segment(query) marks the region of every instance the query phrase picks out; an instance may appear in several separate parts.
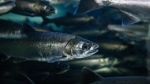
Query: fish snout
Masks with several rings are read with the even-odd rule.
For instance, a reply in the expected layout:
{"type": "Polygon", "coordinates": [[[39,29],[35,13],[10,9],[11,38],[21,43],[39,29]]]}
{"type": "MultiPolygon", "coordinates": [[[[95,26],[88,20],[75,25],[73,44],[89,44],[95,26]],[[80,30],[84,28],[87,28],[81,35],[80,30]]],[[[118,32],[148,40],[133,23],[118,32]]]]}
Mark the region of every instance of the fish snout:
{"type": "Polygon", "coordinates": [[[95,43],[93,43],[91,49],[89,50],[97,50],[99,47],[99,45],[95,43]]]}

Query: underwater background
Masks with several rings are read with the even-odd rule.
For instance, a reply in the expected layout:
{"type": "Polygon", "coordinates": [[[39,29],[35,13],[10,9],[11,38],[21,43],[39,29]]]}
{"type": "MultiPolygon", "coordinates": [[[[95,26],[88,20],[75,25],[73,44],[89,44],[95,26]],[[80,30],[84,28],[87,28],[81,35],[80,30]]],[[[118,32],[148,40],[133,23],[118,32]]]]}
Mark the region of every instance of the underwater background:
{"type": "MultiPolygon", "coordinates": [[[[96,25],[91,22],[84,24],[84,23],[77,25],[76,23],[72,23],[72,18],[67,22],[66,18],[72,17],[78,6],[79,0],[49,0],[51,4],[57,11],[56,13],[45,17],[53,21],[43,24],[44,20],[42,16],[29,16],[17,14],[11,12],[0,16],[0,20],[5,20],[17,23],[21,25],[24,23],[27,23],[34,28],[38,30],[54,32],[59,32],[71,34],[75,35],[80,36],[98,44],[99,46],[97,53],[91,56],[85,58],[68,61],[61,62],[59,67],[57,63],[52,63],[32,61],[29,60],[17,63],[13,63],[12,60],[19,58],[12,57],[3,62],[0,62],[0,75],[1,81],[10,81],[3,84],[58,84],[62,83],[63,84],[74,84],[79,82],[78,78],[80,77],[82,71],[81,71],[83,67],[88,67],[93,71],[104,77],[109,77],[132,76],[149,76],[150,73],[149,62],[150,57],[149,56],[150,49],[149,48],[150,44],[148,38],[150,38],[149,31],[150,27],[148,23],[140,22],[132,25],[120,27],[120,15],[116,13],[112,15],[112,11],[104,15],[112,18],[108,20],[113,24],[107,24],[108,19],[106,20],[101,20],[103,23],[96,25]],[[120,30],[120,32],[113,31],[113,27],[118,28],[128,29],[126,30],[120,30]],[[61,68],[63,66],[68,66],[67,70],[63,72],[57,67],[61,68]],[[60,23],[55,23],[57,18],[60,18],[60,23]],[[30,79],[35,83],[29,82],[30,79]]],[[[1,59],[6,57],[1,53],[1,59]]]]}

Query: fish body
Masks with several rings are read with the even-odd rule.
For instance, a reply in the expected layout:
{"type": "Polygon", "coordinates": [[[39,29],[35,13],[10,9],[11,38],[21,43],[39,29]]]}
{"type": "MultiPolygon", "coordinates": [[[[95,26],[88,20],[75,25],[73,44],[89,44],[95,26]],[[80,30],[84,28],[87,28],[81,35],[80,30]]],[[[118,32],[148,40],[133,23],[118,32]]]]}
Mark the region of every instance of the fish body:
{"type": "Polygon", "coordinates": [[[69,14],[63,17],[56,18],[52,19],[50,19],[43,17],[43,21],[42,25],[50,23],[54,23],[59,26],[59,25],[70,26],[70,25],[73,26],[93,26],[106,27],[108,23],[117,24],[119,23],[120,24],[122,20],[121,21],[122,16],[118,10],[119,9],[115,9],[110,7],[99,7],[98,4],[95,1],[95,4],[93,4],[92,5],[93,0],[81,0],[75,13],[72,15],[69,14]],[[97,4],[97,5],[98,6],[94,7],[95,5],[96,4],[97,4]],[[93,9],[90,8],[92,7],[93,9]]]}
{"type": "Polygon", "coordinates": [[[107,26],[108,23],[112,23],[116,24],[120,22],[121,21],[120,18],[121,20],[121,15],[120,15],[118,10],[108,7],[103,7],[105,8],[97,9],[93,10],[78,14],[70,15],[65,15],[67,16],[51,19],[50,19],[43,17],[43,21],[42,25],[50,23],[54,23],[59,26],[59,25],[70,26],[87,26],[87,27],[91,26],[95,26],[102,27],[102,28],[107,26]]]}
{"type": "Polygon", "coordinates": [[[53,14],[55,13],[55,9],[51,6],[49,1],[41,0],[15,0],[16,8],[15,6],[14,10],[11,11],[18,14],[21,14],[31,16],[41,16],[53,14]]]}
{"type": "MultiPolygon", "coordinates": [[[[21,38],[23,36],[22,31],[23,27],[22,29],[23,26],[20,24],[15,22],[4,20],[0,20],[0,28],[1,26],[0,31],[0,38],[21,38]],[[9,22],[9,26],[8,24],[9,22]]],[[[35,30],[40,31],[46,32],[48,30],[46,30],[39,28],[34,28],[35,30]]]]}
{"type": "Polygon", "coordinates": [[[1,84],[13,84],[11,83],[18,84],[28,84],[22,81],[12,79],[8,78],[0,78],[1,84]]]}
{"type": "Polygon", "coordinates": [[[21,30],[22,29],[22,25],[18,24],[14,22],[4,20],[0,20],[0,27],[1,25],[0,32],[0,38],[18,38],[22,37],[21,30]],[[9,26],[8,24],[9,22],[9,26]]]}
{"type": "Polygon", "coordinates": [[[108,29],[112,31],[119,32],[117,33],[121,34],[122,37],[125,37],[129,39],[132,38],[136,38],[142,40],[148,40],[148,30],[149,32],[148,24],[145,24],[141,25],[130,25],[126,26],[114,25],[108,25],[108,29]]]}
{"type": "MultiPolygon", "coordinates": [[[[39,73],[43,72],[47,72],[55,74],[61,74],[67,72],[69,69],[69,65],[65,63],[61,62],[49,63],[45,62],[35,61],[31,60],[33,61],[27,60],[29,61],[24,61],[16,63],[13,63],[17,60],[23,60],[23,59],[12,57],[11,58],[5,61],[1,61],[0,62],[0,67],[3,67],[3,69],[1,69],[0,73],[4,75],[9,75],[4,73],[10,73],[10,75],[13,74],[18,73],[22,72],[20,73],[31,74],[36,72],[34,71],[41,72],[39,73]]],[[[1,55],[1,60],[4,60],[2,59],[6,58],[6,56],[1,54],[0,57],[1,55]]]]}
{"type": "Polygon", "coordinates": [[[29,25],[25,25],[23,29],[22,30],[22,35],[24,35],[20,38],[0,38],[0,44],[2,45],[0,48],[0,52],[8,56],[16,57],[21,58],[28,60],[44,61],[51,62],[60,61],[64,61],[76,59],[87,57],[92,55],[96,53],[98,50],[97,51],[98,46],[97,44],[90,41],[77,36],[63,33],[53,32],[37,32],[32,29],[29,25]]]}
{"type": "Polygon", "coordinates": [[[85,0],[81,0],[80,5],[79,3],[79,7],[76,13],[87,12],[85,11],[93,10],[97,9],[97,10],[102,8],[105,7],[109,7],[119,10],[122,15],[122,25],[127,25],[136,23],[140,21],[149,22],[150,22],[150,18],[149,20],[150,16],[149,14],[150,12],[150,1],[148,0],[95,0],[89,1],[86,3],[86,6],[85,5],[85,0]],[[87,4],[95,4],[93,5],[87,5],[87,4]],[[83,4],[84,4],[85,7],[83,7],[82,3],[83,4]]]}
{"type": "Polygon", "coordinates": [[[14,2],[12,1],[8,1],[0,3],[0,15],[8,13],[10,11],[16,6],[14,2]]]}
{"type": "Polygon", "coordinates": [[[71,15],[70,16],[66,16],[52,19],[47,18],[43,17],[43,21],[41,25],[44,25],[50,23],[54,23],[58,26],[62,25],[67,26],[80,26],[92,24],[99,25],[100,25],[102,24],[98,22],[93,16],[79,15],[75,16],[71,15]]]}
{"type": "Polygon", "coordinates": [[[80,1],[78,0],[70,0],[72,1],[68,0],[47,0],[51,2],[51,4],[55,5],[66,4],[76,4],[80,1]]]}
{"type": "Polygon", "coordinates": [[[140,76],[133,76],[119,77],[112,77],[104,78],[91,70],[88,68],[84,67],[82,70],[81,79],[81,83],[78,84],[149,84],[150,82],[150,77],[140,76]]]}

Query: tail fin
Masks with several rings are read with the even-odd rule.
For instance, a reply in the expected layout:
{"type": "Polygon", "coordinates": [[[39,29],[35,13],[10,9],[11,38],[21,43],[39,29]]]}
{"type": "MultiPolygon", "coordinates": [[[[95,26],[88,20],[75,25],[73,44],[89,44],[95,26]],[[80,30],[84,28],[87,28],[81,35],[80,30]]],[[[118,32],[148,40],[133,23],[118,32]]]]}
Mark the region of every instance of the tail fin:
{"type": "Polygon", "coordinates": [[[85,12],[94,8],[95,8],[99,6],[95,1],[96,0],[80,0],[79,5],[78,3],[78,7],[74,14],[84,13],[85,12]]]}

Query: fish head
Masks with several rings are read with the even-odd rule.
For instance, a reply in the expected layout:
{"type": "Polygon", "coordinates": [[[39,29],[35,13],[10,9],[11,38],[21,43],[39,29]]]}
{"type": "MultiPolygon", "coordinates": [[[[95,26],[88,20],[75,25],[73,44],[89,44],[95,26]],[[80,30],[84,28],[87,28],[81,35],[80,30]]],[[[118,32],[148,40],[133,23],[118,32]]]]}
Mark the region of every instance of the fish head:
{"type": "Polygon", "coordinates": [[[35,4],[35,10],[36,10],[38,14],[43,15],[47,15],[56,13],[56,11],[50,4],[50,2],[46,1],[41,1],[35,4]]]}
{"type": "Polygon", "coordinates": [[[67,55],[68,60],[84,58],[92,55],[96,53],[97,51],[98,53],[98,48],[99,46],[95,43],[80,37],[76,36],[73,40],[72,38],[65,47],[64,51],[63,52],[66,57],[67,55]]]}

